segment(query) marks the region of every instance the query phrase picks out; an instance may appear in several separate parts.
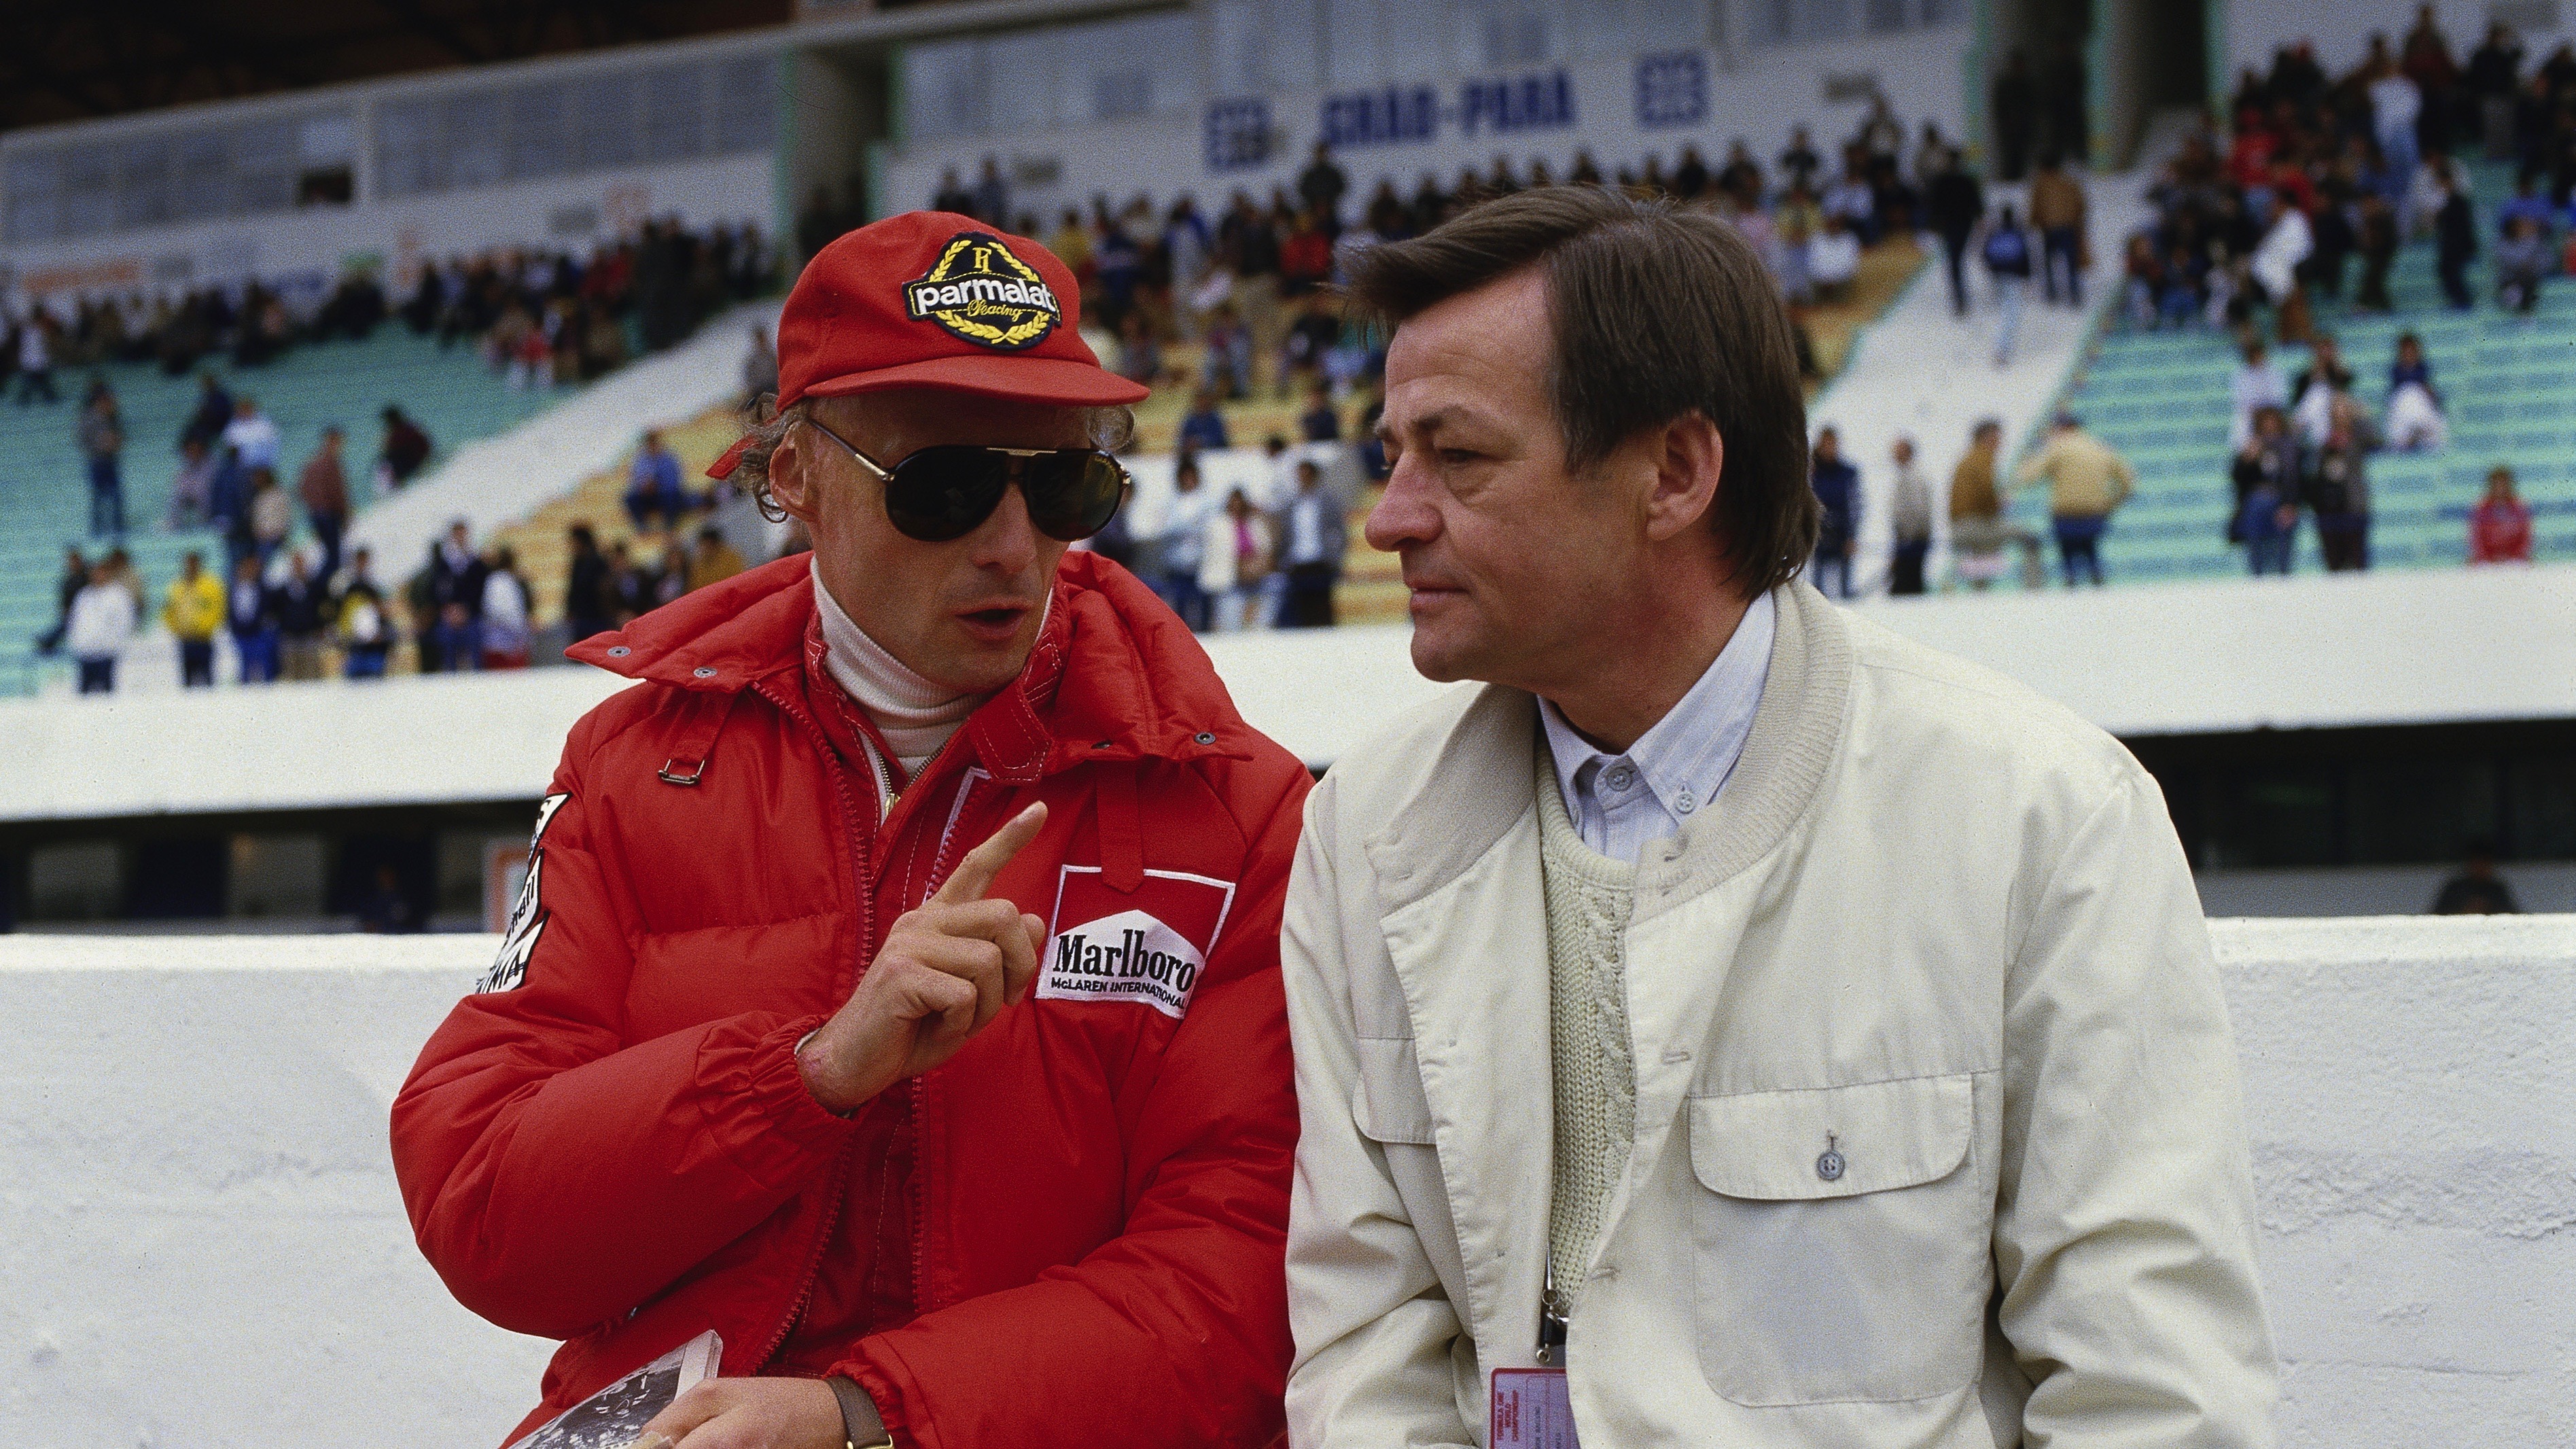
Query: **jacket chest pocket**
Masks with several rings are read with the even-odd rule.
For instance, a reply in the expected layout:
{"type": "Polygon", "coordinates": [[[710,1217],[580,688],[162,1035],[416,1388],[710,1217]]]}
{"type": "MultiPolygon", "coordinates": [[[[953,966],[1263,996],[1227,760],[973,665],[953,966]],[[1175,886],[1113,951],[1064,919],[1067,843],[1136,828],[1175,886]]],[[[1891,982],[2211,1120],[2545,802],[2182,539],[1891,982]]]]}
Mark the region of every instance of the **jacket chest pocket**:
{"type": "Polygon", "coordinates": [[[1992,1194],[1972,1160],[1975,1085],[1972,1073],[1820,1088],[1696,1098],[1687,1103],[1690,1155],[1700,1192],[1691,1209],[1698,1334],[1703,1371],[1720,1395],[1745,1405],[1902,1401],[1948,1393],[1968,1386],[1979,1372],[1989,1283],[1992,1194]]]}

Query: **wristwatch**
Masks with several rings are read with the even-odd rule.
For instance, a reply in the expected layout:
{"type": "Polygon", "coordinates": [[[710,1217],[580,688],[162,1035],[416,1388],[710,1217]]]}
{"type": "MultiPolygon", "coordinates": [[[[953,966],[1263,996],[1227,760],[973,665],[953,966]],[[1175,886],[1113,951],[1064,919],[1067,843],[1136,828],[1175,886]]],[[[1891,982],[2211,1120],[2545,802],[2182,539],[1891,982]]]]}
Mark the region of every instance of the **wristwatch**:
{"type": "Polygon", "coordinates": [[[847,1449],[895,1449],[894,1442],[877,1407],[867,1392],[851,1378],[836,1376],[825,1380],[838,1399],[842,1415],[847,1449]]]}

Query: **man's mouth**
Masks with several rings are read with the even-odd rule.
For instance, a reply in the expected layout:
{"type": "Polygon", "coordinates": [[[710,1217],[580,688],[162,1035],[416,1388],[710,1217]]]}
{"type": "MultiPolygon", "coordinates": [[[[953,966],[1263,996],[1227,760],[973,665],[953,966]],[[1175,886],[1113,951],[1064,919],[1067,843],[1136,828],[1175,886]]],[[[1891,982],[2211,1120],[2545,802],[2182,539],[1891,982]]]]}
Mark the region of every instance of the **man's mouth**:
{"type": "Polygon", "coordinates": [[[972,635],[990,642],[1003,642],[1014,636],[1031,610],[1028,606],[1016,604],[996,604],[959,611],[955,616],[972,635]]]}

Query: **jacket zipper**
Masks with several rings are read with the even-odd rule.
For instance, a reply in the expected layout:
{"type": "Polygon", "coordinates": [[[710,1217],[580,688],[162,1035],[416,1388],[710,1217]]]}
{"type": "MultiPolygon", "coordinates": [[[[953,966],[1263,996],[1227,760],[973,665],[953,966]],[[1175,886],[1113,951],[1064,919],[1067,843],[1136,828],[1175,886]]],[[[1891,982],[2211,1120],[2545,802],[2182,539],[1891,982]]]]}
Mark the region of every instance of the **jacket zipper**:
{"type": "MultiPolygon", "coordinates": [[[[819,1279],[820,1267],[839,1217],[856,1148],[855,1141],[841,1153],[831,1177],[833,1187],[824,1204],[818,1228],[800,1274],[799,1287],[792,1304],[754,1366],[754,1374],[774,1360],[809,1307],[819,1279]]],[[[854,843],[850,862],[858,912],[861,947],[872,955],[875,948],[872,895],[868,887],[865,854],[869,840],[851,827],[856,814],[846,768],[833,763],[832,776],[843,811],[845,831],[854,843]]],[[[802,724],[829,763],[834,755],[829,741],[812,719],[756,680],[751,688],[780,711],[802,724]]]]}
{"type": "Polygon", "coordinates": [[[932,870],[924,885],[924,898],[941,887],[947,877],[951,853],[957,829],[964,816],[978,781],[991,777],[978,767],[969,767],[962,777],[957,796],[942,831],[932,870]]]}
{"type": "MultiPolygon", "coordinates": [[[[909,1080],[915,1149],[911,1241],[914,1316],[928,1312],[927,1251],[930,1176],[921,1163],[927,1149],[928,1093],[923,1077],[909,1080]]],[[[810,1304],[847,1189],[854,1143],[836,1166],[833,1191],[800,1276],[800,1286],[790,1308],[755,1366],[754,1373],[774,1361],[810,1304]]],[[[863,944],[874,951],[873,901],[861,856],[867,842],[861,839],[853,853],[853,884],[858,900],[863,944]]],[[[879,833],[890,823],[896,793],[874,742],[861,733],[880,791],[879,833]]],[[[811,718],[755,680],[753,690],[803,726],[830,759],[830,743],[811,718]]],[[[961,782],[959,806],[952,811],[934,861],[933,880],[939,879],[964,802],[974,785],[972,770],[961,782]]],[[[856,817],[845,768],[835,767],[832,773],[847,821],[856,817]]],[[[945,742],[921,770],[920,777],[928,777],[947,747],[945,742]]]]}

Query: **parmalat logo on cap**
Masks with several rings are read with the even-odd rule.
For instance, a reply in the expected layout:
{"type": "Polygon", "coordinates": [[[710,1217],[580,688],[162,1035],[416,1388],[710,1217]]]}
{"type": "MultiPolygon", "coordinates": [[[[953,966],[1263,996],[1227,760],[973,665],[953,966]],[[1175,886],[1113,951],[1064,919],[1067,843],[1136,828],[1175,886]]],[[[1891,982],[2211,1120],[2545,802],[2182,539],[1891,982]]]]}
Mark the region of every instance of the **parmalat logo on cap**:
{"type": "Polygon", "coordinates": [[[1017,256],[998,237],[981,233],[962,233],[949,241],[928,273],[904,286],[907,314],[914,319],[929,319],[962,340],[1001,350],[1021,350],[1042,342],[1062,320],[1062,305],[1035,268],[1017,256]]]}

